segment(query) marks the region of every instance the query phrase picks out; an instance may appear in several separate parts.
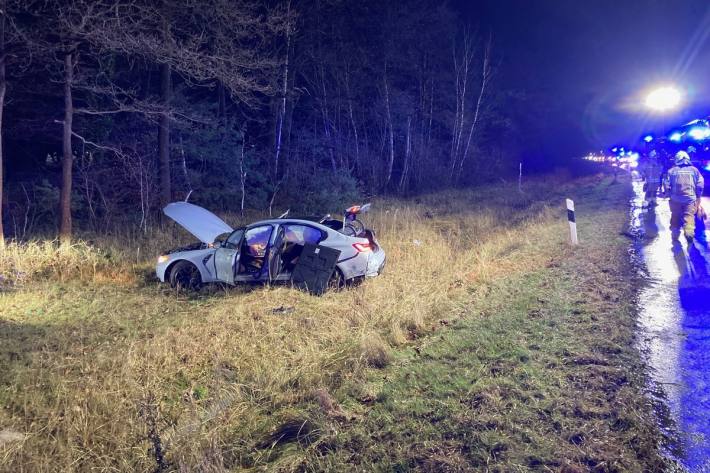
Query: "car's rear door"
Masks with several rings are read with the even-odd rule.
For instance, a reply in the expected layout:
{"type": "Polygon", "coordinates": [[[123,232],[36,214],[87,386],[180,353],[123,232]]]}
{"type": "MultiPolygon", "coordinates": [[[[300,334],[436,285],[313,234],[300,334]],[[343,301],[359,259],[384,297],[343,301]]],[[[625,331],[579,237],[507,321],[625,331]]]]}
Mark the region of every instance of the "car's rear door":
{"type": "Polygon", "coordinates": [[[241,228],[234,231],[222,244],[215,252],[215,271],[218,280],[230,284],[235,284],[235,277],[237,272],[240,255],[245,229],[241,228]]]}
{"type": "Polygon", "coordinates": [[[285,279],[293,271],[306,243],[310,243],[316,245],[327,238],[327,228],[320,229],[304,222],[299,221],[297,222],[286,222],[279,227],[283,230],[283,234],[280,255],[280,262],[281,266],[280,271],[281,279],[285,279]]]}

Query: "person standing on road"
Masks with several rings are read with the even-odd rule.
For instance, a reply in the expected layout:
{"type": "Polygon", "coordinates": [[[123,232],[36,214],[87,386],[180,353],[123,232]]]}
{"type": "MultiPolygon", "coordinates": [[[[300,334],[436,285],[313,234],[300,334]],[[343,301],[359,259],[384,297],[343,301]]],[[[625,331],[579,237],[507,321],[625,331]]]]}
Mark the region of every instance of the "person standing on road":
{"type": "Polygon", "coordinates": [[[681,227],[688,242],[692,243],[695,232],[695,216],[700,207],[700,200],[703,192],[704,180],[698,169],[691,164],[689,155],[684,151],[679,151],[675,156],[675,166],[668,171],[667,182],[667,188],[670,198],[671,220],[670,224],[673,240],[677,241],[680,236],[681,227]]]}
{"type": "Polygon", "coordinates": [[[644,186],[646,204],[651,207],[657,206],[656,199],[659,185],[661,180],[662,170],[657,158],[656,153],[654,149],[648,156],[644,156],[639,167],[639,171],[646,182],[644,186]]]}

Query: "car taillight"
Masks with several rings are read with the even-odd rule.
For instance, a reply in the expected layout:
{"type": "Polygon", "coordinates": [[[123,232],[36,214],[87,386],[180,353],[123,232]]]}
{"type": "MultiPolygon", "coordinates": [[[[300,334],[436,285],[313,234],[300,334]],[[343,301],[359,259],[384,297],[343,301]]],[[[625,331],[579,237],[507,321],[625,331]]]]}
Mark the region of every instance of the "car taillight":
{"type": "Polygon", "coordinates": [[[355,243],[352,245],[355,250],[359,253],[369,252],[372,251],[372,245],[369,243],[355,243]]]}

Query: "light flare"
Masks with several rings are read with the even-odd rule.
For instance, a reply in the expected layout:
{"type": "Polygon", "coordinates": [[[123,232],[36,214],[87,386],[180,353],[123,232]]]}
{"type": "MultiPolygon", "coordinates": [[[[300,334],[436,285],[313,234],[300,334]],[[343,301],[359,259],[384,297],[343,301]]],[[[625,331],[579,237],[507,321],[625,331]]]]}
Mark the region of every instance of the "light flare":
{"type": "Polygon", "coordinates": [[[680,105],[682,98],[681,94],[677,88],[670,86],[663,86],[651,91],[646,98],[645,105],[654,111],[665,112],[675,109],[680,105]]]}
{"type": "Polygon", "coordinates": [[[669,140],[675,142],[680,142],[682,138],[682,133],[678,132],[674,132],[669,136],[669,140]]]}

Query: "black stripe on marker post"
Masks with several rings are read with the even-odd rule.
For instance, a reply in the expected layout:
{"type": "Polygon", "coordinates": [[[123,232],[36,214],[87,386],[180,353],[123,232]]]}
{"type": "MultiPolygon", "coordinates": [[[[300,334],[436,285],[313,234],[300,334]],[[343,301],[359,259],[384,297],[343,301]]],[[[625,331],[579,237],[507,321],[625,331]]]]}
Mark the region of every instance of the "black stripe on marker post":
{"type": "Polygon", "coordinates": [[[574,202],[570,199],[566,199],[566,205],[570,230],[570,241],[572,245],[578,245],[578,240],[576,224],[575,207],[574,202]]]}

